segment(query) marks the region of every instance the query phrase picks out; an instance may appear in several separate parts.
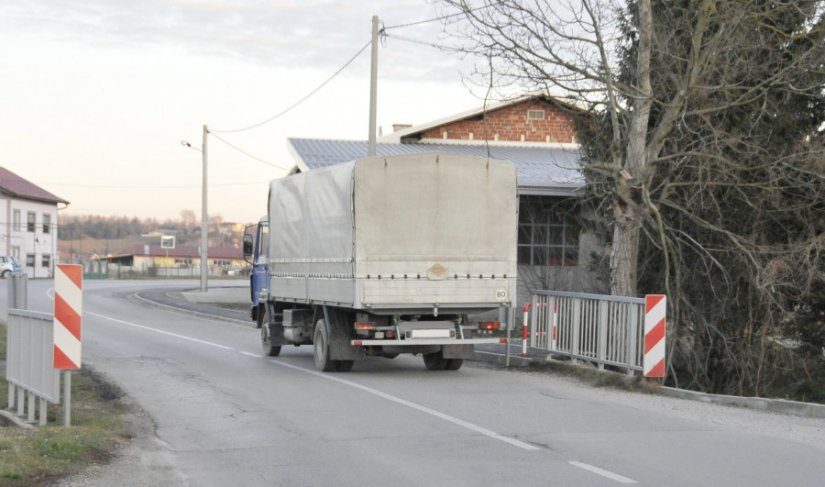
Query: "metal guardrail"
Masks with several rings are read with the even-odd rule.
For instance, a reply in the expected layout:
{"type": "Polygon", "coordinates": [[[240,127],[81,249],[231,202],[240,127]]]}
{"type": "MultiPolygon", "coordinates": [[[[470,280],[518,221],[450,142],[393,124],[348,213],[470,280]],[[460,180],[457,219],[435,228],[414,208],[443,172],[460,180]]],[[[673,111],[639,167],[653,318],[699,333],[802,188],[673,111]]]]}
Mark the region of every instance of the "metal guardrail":
{"type": "Polygon", "coordinates": [[[602,370],[607,366],[623,369],[630,375],[642,370],[645,302],[644,298],[636,298],[579,293],[547,291],[536,291],[532,298],[529,319],[529,343],[531,347],[545,350],[554,356],[565,356],[575,360],[592,362],[602,370]]]}
{"type": "Polygon", "coordinates": [[[52,368],[53,340],[53,318],[49,314],[17,309],[8,309],[7,331],[8,335],[7,350],[6,376],[8,383],[8,407],[12,410],[16,399],[18,416],[24,416],[26,409],[25,400],[28,395],[28,422],[35,422],[35,397],[40,399],[40,412],[39,421],[41,425],[46,423],[46,402],[60,403],[60,371],[52,368]]]}

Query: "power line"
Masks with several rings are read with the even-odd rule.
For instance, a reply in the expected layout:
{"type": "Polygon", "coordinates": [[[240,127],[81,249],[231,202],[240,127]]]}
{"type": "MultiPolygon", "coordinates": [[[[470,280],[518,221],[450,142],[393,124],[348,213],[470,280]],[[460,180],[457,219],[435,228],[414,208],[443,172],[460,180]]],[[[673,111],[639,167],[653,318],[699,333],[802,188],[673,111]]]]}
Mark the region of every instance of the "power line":
{"type": "Polygon", "coordinates": [[[460,12],[445,15],[428,19],[413,22],[383,27],[383,30],[396,29],[410,27],[433,22],[450,19],[455,17],[464,16],[470,13],[489,8],[493,6],[493,4],[488,4],[470,9],[464,9],[460,12]]]}
{"type": "Polygon", "coordinates": [[[393,34],[391,35],[384,32],[383,35],[386,38],[399,40],[405,42],[421,45],[438,49],[443,50],[447,48],[446,46],[439,45],[431,42],[419,40],[393,34]]]}
{"type": "Polygon", "coordinates": [[[210,130],[209,132],[212,136],[221,141],[228,146],[241,153],[257,161],[276,168],[286,171],[290,169],[270,162],[260,158],[242,149],[231,143],[214,133],[210,130]]]}
{"type": "Polygon", "coordinates": [[[316,93],[338,75],[356,59],[366,48],[370,46],[371,41],[368,41],[365,45],[358,50],[353,56],[329,77],[319,85],[312,90],[306,95],[282,111],[260,122],[243,128],[228,130],[216,130],[210,129],[209,132],[214,134],[215,132],[222,133],[230,133],[246,131],[266,124],[284,115],[301,104],[316,93]]]}

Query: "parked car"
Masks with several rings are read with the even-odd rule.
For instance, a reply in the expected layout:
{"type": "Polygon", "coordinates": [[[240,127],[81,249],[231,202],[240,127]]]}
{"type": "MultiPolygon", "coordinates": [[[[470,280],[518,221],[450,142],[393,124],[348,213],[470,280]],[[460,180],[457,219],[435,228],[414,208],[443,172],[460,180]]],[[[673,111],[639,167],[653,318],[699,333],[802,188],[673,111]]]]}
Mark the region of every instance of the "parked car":
{"type": "Polygon", "coordinates": [[[17,271],[20,267],[17,259],[11,256],[0,256],[0,277],[5,278],[9,277],[10,274],[17,271]]]}

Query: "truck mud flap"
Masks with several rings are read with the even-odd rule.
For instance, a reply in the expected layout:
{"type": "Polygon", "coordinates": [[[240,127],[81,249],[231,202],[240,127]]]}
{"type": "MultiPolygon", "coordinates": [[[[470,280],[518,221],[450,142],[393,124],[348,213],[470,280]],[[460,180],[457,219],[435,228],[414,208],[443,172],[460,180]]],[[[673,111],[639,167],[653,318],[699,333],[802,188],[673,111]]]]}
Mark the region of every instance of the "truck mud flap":
{"type": "Polygon", "coordinates": [[[361,347],[355,347],[351,345],[352,336],[345,315],[342,311],[327,306],[323,306],[324,316],[330,342],[329,346],[330,352],[330,358],[333,360],[361,360],[365,358],[365,350],[361,347]]]}
{"type": "Polygon", "coordinates": [[[280,323],[269,323],[270,337],[270,341],[272,345],[286,345],[290,343],[285,339],[284,334],[284,326],[280,323]]]}
{"type": "Polygon", "coordinates": [[[474,345],[470,344],[471,345],[444,345],[442,351],[444,359],[466,359],[471,360],[475,358],[474,345]]]}

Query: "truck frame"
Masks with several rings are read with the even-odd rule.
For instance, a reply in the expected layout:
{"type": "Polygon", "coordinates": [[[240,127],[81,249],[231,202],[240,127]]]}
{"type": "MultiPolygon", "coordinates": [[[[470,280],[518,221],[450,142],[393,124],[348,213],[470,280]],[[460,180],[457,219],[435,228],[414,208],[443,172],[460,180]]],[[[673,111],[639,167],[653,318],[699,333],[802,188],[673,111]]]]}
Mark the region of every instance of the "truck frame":
{"type": "Polygon", "coordinates": [[[244,254],[254,265],[250,280],[251,316],[260,330],[264,354],[277,357],[283,345],[313,345],[315,366],[321,371],[349,371],[355,362],[369,356],[392,358],[401,353],[422,354],[427,370],[455,370],[474,355],[474,344],[507,342],[489,334],[501,326],[498,317],[511,306],[511,299],[515,296],[518,204],[515,168],[511,162],[443,153],[364,158],[273,180],[270,184],[268,215],[244,235],[244,254]]]}

